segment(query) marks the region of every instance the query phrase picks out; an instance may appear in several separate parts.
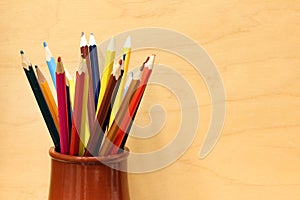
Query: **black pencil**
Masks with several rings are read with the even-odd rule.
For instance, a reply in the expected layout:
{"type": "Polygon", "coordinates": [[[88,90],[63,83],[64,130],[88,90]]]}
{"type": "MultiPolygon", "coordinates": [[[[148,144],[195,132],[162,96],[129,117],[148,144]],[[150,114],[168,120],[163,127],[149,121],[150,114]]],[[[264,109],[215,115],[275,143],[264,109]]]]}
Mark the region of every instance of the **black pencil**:
{"type": "Polygon", "coordinates": [[[21,49],[20,53],[22,57],[22,63],[24,71],[31,87],[37,102],[40,109],[45,122],[50,133],[50,135],[54,144],[56,152],[60,152],[60,140],[58,131],[56,127],[53,119],[42,92],[37,79],[34,72],[33,68],[31,64],[27,59],[22,50],[21,49]]]}

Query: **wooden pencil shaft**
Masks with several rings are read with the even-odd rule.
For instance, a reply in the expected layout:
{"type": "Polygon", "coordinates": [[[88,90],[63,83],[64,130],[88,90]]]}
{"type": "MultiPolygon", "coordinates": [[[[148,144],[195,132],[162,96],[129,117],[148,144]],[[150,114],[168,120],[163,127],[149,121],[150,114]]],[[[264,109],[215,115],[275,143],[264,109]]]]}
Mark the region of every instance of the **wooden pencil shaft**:
{"type": "Polygon", "coordinates": [[[89,49],[87,45],[86,46],[80,47],[81,53],[82,58],[86,59],[86,63],[88,72],[89,79],[88,96],[88,113],[89,125],[90,129],[92,129],[93,123],[95,116],[95,110],[94,95],[94,91],[92,79],[92,74],[90,58],[89,53],[89,49]]]}
{"type": "Polygon", "coordinates": [[[60,152],[60,137],[58,131],[56,127],[53,119],[51,116],[49,108],[48,108],[45,100],[41,90],[39,86],[38,82],[33,70],[32,66],[29,66],[29,70],[25,68],[24,69],[26,76],[29,82],[37,102],[40,109],[45,122],[48,129],[50,133],[50,135],[55,146],[57,152],[60,152]]]}
{"type": "Polygon", "coordinates": [[[70,90],[70,86],[67,85],[66,88],[67,105],[68,120],[69,128],[69,138],[71,138],[72,124],[72,110],[71,103],[70,90]]]}
{"type": "Polygon", "coordinates": [[[59,117],[60,135],[61,153],[65,154],[69,154],[69,129],[68,112],[67,103],[66,84],[65,73],[60,73],[56,72],[56,81],[57,91],[58,109],[59,117]]]}
{"type": "Polygon", "coordinates": [[[40,87],[44,95],[45,99],[50,111],[55,124],[57,129],[59,129],[58,116],[57,106],[55,102],[54,98],[52,94],[49,86],[47,82],[42,82],[44,83],[40,83],[40,87]]]}
{"type": "Polygon", "coordinates": [[[92,73],[92,79],[94,92],[94,96],[95,108],[96,109],[98,101],[98,99],[101,87],[100,79],[99,68],[98,58],[97,47],[96,45],[91,45],[93,46],[89,46],[90,56],[91,65],[92,73]]]}
{"type": "MultiPolygon", "coordinates": [[[[153,71],[146,67],[143,71],[141,82],[133,97],[132,102],[131,100],[130,105],[128,111],[124,117],[124,119],[117,134],[122,136],[117,136],[118,138],[122,138],[122,140],[121,145],[126,143],[127,137],[133,122],[133,116],[137,114],[136,113],[140,104],[141,100],[148,82],[150,76],[152,72],[153,71]]],[[[120,144],[120,140],[119,142],[115,145],[119,145],[120,144]]],[[[116,140],[115,144],[117,142],[116,140]]]]}
{"type": "Polygon", "coordinates": [[[134,114],[128,128],[125,133],[121,139],[121,142],[120,143],[116,143],[115,146],[118,147],[115,152],[111,152],[113,153],[111,154],[120,153],[122,152],[117,150],[124,150],[125,145],[129,134],[136,115],[141,102],[142,98],[141,98],[138,104],[138,106],[135,112],[134,113],[134,114]]]}
{"type": "Polygon", "coordinates": [[[87,156],[93,155],[94,156],[98,155],[98,152],[102,142],[104,134],[104,132],[108,123],[111,110],[111,105],[113,104],[114,100],[114,91],[117,91],[119,85],[119,81],[123,74],[121,71],[121,75],[118,80],[112,75],[110,77],[108,84],[108,86],[105,92],[103,100],[101,103],[96,119],[93,124],[93,126],[90,138],[88,142],[87,148],[85,154],[87,156]]]}
{"type": "Polygon", "coordinates": [[[126,113],[129,106],[130,100],[131,100],[134,93],[140,82],[140,80],[133,80],[130,85],[128,89],[128,91],[117,113],[116,117],[111,126],[108,132],[102,147],[100,151],[100,155],[106,155],[110,147],[110,144],[114,141],[114,137],[115,138],[120,125],[126,113]]]}
{"type": "Polygon", "coordinates": [[[81,128],[82,109],[83,103],[83,96],[84,84],[85,74],[81,72],[80,76],[77,70],[76,75],[76,83],[75,88],[76,86],[75,92],[74,105],[74,109],[72,123],[72,130],[70,146],[70,155],[78,155],[79,151],[79,143],[80,139],[79,135],[81,128]]]}

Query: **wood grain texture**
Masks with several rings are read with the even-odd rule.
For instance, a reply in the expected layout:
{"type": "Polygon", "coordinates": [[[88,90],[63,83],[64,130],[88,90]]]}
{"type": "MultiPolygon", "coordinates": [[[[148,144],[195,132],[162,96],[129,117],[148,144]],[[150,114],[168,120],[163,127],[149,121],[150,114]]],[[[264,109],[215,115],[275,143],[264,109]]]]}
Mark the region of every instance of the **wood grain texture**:
{"type": "MultiPolygon", "coordinates": [[[[0,42],[1,55],[0,77],[0,131],[0,199],[47,199],[50,169],[50,159],[47,151],[52,144],[38,107],[20,64],[19,49],[23,48],[28,57],[44,71],[47,70],[42,42],[46,40],[55,57],[62,56],[66,66],[74,74],[79,62],[79,42],[81,31],[94,32],[98,42],[108,39],[112,35],[128,30],[143,27],[163,27],[181,32],[192,38],[206,50],[218,67],[224,83],[227,109],[225,125],[220,140],[212,153],[204,160],[198,160],[198,154],[211,117],[211,109],[210,98],[204,82],[187,63],[165,52],[157,52],[157,62],[171,65],[189,81],[199,101],[199,107],[201,114],[199,130],[192,145],[179,160],[167,168],[151,173],[130,175],[130,192],[133,200],[180,199],[224,200],[241,199],[245,200],[260,199],[298,199],[300,195],[300,108],[300,50],[300,5],[298,1],[285,0],[269,1],[238,1],[234,0],[192,1],[175,0],[169,1],[141,1],[137,0],[101,1],[11,1],[3,0],[0,4],[1,31],[0,42]]],[[[152,86],[147,89],[137,120],[139,124],[147,124],[150,120],[147,113],[152,100],[162,104],[169,115],[164,128],[159,136],[146,140],[130,139],[128,145],[132,151],[146,152],[163,146],[175,135],[180,117],[180,111],[176,99],[172,93],[158,86],[152,86]]],[[[131,68],[136,67],[144,61],[144,56],[154,51],[145,51],[132,54],[131,68]]],[[[50,82],[50,74],[46,77],[50,82]]]]}

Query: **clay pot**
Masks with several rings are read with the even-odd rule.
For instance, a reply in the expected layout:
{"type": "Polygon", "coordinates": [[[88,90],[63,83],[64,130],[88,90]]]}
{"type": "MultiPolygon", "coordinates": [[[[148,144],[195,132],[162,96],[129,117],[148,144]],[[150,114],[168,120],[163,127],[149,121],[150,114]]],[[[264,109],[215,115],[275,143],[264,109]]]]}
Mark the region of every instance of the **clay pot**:
{"type": "Polygon", "coordinates": [[[128,185],[127,172],[119,171],[110,167],[126,169],[127,163],[128,152],[125,152],[110,156],[102,157],[82,157],[66,155],[55,152],[53,146],[49,151],[51,158],[51,172],[50,181],[49,200],[123,200],[130,200],[128,185]]]}

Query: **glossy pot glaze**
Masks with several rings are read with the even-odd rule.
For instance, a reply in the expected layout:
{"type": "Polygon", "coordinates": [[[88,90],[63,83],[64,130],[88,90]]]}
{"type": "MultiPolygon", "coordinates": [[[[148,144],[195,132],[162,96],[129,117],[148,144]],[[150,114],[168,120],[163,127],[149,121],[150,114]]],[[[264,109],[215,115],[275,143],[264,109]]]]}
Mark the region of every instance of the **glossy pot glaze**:
{"type": "Polygon", "coordinates": [[[50,179],[49,200],[123,200],[130,200],[128,185],[127,172],[120,171],[113,168],[119,168],[126,169],[127,163],[128,152],[126,152],[110,156],[102,157],[83,157],[66,155],[55,152],[55,150],[52,146],[49,151],[51,158],[51,174],[50,179]]]}

